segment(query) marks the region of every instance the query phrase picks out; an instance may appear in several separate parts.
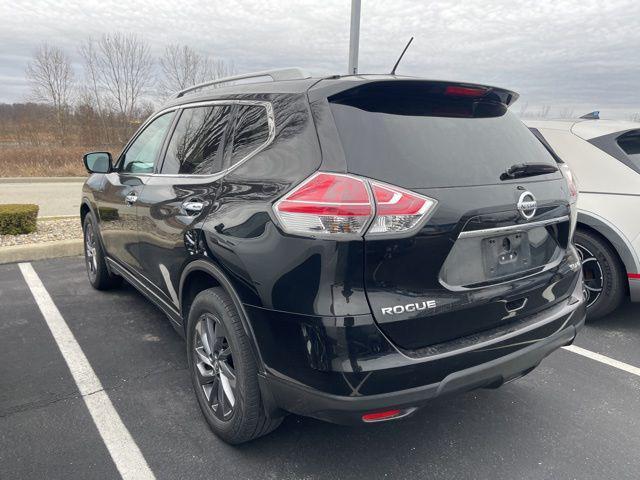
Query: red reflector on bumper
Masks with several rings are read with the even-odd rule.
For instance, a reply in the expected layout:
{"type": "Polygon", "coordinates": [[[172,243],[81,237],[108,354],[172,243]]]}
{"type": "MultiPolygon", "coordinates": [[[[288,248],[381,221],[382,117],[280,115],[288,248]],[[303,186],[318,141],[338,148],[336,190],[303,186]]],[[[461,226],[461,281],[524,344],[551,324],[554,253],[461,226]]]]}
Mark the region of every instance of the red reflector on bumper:
{"type": "Polygon", "coordinates": [[[398,416],[402,411],[394,408],[393,410],[364,414],[361,419],[365,422],[371,422],[384,420],[392,418],[398,416]]]}
{"type": "Polygon", "coordinates": [[[628,278],[633,279],[640,279],[640,273],[628,273],[628,278]]]}

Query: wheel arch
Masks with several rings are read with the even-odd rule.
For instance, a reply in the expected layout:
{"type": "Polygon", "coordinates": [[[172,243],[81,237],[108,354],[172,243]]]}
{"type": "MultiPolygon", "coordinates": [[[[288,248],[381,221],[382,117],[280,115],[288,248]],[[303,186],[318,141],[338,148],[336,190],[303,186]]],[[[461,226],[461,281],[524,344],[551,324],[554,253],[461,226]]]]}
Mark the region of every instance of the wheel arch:
{"type": "Polygon", "coordinates": [[[239,314],[245,332],[249,338],[260,373],[265,373],[264,364],[261,356],[256,338],[250,323],[245,309],[233,285],[221,268],[209,261],[199,259],[191,262],[185,267],[181,275],[179,287],[179,297],[180,311],[183,322],[183,326],[185,337],[187,327],[188,313],[191,305],[197,294],[209,288],[220,287],[230,296],[239,314]]]}
{"type": "Polygon", "coordinates": [[[617,255],[624,270],[624,273],[627,278],[627,294],[632,302],[640,302],[640,280],[631,274],[637,275],[640,271],[640,263],[637,253],[627,238],[612,224],[603,218],[591,213],[579,211],[578,216],[578,227],[593,233],[599,236],[611,246],[617,255]]]}
{"type": "Polygon", "coordinates": [[[625,274],[629,272],[634,273],[640,272],[640,261],[629,240],[614,225],[603,218],[590,212],[578,211],[578,228],[582,227],[592,231],[599,235],[610,244],[618,256],[625,270],[625,274]]]}
{"type": "MultiPolygon", "coordinates": [[[[96,232],[97,237],[104,252],[107,253],[100,229],[100,224],[99,219],[93,206],[90,201],[87,197],[83,197],[80,208],[80,222],[83,227],[86,216],[90,214],[94,220],[96,232]]],[[[108,264],[107,265],[110,272],[111,270],[108,264]]]]}
{"type": "Polygon", "coordinates": [[[87,214],[92,213],[92,209],[88,201],[89,200],[83,199],[80,209],[80,218],[82,225],[84,222],[84,220],[87,214]]]}

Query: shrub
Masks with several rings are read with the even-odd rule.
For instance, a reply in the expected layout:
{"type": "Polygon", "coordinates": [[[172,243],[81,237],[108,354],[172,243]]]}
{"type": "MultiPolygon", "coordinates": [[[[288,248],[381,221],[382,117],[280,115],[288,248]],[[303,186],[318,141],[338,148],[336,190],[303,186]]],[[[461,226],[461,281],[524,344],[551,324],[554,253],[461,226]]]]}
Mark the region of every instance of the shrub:
{"type": "Polygon", "coordinates": [[[14,235],[31,233],[36,230],[36,222],[39,209],[38,205],[30,204],[2,204],[0,207],[0,234],[14,235]]]}

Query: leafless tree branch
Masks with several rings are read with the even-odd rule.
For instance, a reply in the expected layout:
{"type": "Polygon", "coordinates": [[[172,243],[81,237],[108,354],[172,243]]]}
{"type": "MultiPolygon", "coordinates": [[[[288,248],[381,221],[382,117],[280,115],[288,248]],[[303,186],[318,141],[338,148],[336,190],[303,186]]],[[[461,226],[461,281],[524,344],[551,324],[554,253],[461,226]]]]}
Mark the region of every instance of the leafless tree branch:
{"type": "Polygon", "coordinates": [[[36,51],[33,58],[27,65],[25,72],[31,86],[31,92],[33,99],[52,105],[56,114],[56,119],[58,124],[60,140],[64,142],[66,125],[65,120],[73,97],[74,81],[74,74],[69,57],[60,49],[44,43],[36,51]]]}
{"type": "Polygon", "coordinates": [[[161,97],[166,97],[182,89],[210,80],[233,74],[234,70],[233,64],[220,59],[214,59],[200,54],[187,45],[172,44],[166,47],[164,54],[160,61],[161,72],[162,76],[159,85],[159,93],[161,97]]]}

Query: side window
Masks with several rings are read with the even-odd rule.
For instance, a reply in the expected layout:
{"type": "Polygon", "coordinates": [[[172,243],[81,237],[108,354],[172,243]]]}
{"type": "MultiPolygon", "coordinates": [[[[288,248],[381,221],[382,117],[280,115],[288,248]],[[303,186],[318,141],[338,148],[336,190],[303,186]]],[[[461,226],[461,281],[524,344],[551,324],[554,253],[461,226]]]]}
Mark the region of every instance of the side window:
{"type": "Polygon", "coordinates": [[[632,130],[622,135],[617,138],[617,142],[619,146],[627,155],[632,162],[640,169],[640,130],[632,130]]]}
{"type": "Polygon", "coordinates": [[[162,146],[165,135],[168,129],[171,124],[174,112],[169,112],[157,118],[143,130],[129,147],[124,155],[120,170],[124,172],[139,173],[153,173],[155,161],[162,146]]]}
{"type": "Polygon", "coordinates": [[[232,151],[230,165],[232,166],[263,145],[269,139],[269,129],[267,111],[264,107],[251,105],[239,105],[237,110],[232,151]]]}
{"type": "Polygon", "coordinates": [[[167,149],[162,170],[163,174],[212,174],[222,170],[225,141],[225,136],[230,117],[232,107],[227,105],[189,108],[183,110],[167,149]]]}

